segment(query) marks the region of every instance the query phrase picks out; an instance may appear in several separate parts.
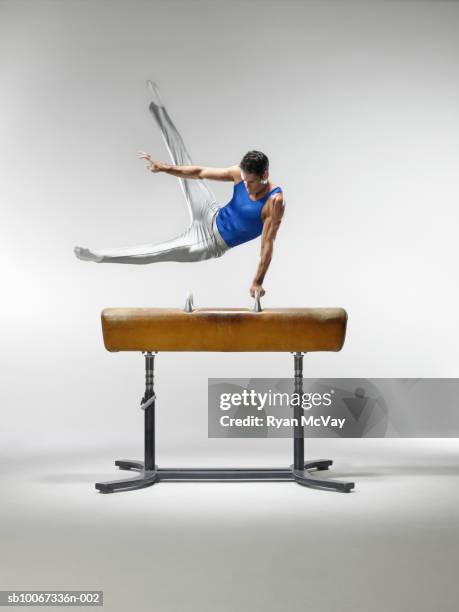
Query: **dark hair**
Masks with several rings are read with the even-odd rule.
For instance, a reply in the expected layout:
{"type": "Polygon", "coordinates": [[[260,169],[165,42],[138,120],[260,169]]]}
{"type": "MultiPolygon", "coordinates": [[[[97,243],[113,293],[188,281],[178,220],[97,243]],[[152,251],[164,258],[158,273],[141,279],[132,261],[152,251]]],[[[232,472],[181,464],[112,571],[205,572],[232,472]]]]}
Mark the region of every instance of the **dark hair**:
{"type": "Polygon", "coordinates": [[[245,154],[240,163],[239,166],[242,170],[248,173],[254,174],[261,177],[268,168],[269,166],[269,161],[267,156],[263,153],[259,151],[253,150],[245,154]]]}

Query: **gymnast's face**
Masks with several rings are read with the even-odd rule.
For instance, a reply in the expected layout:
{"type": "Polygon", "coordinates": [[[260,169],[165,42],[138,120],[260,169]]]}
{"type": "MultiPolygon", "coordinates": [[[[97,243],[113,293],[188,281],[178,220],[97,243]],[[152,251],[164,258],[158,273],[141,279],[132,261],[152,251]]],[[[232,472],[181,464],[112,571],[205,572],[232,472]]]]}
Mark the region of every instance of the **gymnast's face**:
{"type": "Polygon", "coordinates": [[[245,172],[241,169],[241,177],[245,185],[247,190],[250,195],[254,196],[264,189],[266,185],[265,181],[268,179],[268,170],[261,176],[254,174],[245,172]]]}

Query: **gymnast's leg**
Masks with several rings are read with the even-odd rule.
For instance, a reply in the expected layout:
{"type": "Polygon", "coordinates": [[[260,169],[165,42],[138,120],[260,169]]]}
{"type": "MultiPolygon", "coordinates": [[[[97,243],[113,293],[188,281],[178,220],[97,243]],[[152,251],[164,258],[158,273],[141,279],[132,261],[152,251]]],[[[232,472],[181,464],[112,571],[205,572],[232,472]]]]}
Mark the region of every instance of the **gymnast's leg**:
{"type": "MultiPolygon", "coordinates": [[[[193,162],[180,134],[168,113],[164,105],[160,95],[158,86],[151,81],[147,81],[151,101],[149,107],[150,111],[154,117],[161,132],[167,149],[174,165],[193,165],[193,162]]],[[[216,213],[220,208],[216,200],[214,195],[203,180],[199,179],[185,179],[179,178],[180,183],[188,206],[191,222],[195,220],[201,220],[206,217],[209,209],[216,213]]]]}
{"type": "MultiPolygon", "coordinates": [[[[214,196],[203,181],[199,179],[183,179],[179,179],[187,203],[190,215],[190,225],[187,230],[175,238],[159,244],[145,244],[128,247],[101,249],[91,249],[81,246],[74,247],[74,253],[80,259],[86,261],[93,261],[99,263],[120,263],[143,264],[165,261],[198,261],[221,256],[228,248],[219,238],[213,227],[214,216],[220,208],[214,196]]],[[[152,99],[149,107],[161,130],[168,151],[174,164],[179,165],[192,165],[192,161],[181,136],[169,116],[162,102],[157,86],[153,82],[147,81],[152,99]]]]}
{"type": "Polygon", "coordinates": [[[91,250],[84,247],[75,247],[74,251],[77,257],[83,260],[106,263],[147,264],[151,263],[171,261],[180,262],[194,262],[219,257],[227,250],[227,246],[220,243],[213,232],[207,228],[207,224],[193,222],[185,232],[173,239],[157,244],[150,243],[128,247],[100,249],[91,250]]]}

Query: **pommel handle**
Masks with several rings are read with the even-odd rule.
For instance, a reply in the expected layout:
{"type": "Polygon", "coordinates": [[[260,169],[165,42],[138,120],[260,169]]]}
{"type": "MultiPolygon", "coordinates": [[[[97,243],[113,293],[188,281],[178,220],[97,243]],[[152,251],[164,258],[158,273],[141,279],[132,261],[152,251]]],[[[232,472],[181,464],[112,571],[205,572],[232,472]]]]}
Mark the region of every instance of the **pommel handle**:
{"type": "Polygon", "coordinates": [[[255,312],[262,312],[262,309],[260,299],[260,292],[258,289],[255,294],[254,304],[252,310],[255,312]]]}
{"type": "Polygon", "coordinates": [[[193,294],[191,290],[188,290],[187,294],[186,299],[185,305],[183,310],[188,313],[194,312],[193,311],[194,307],[193,300],[193,294]]]}

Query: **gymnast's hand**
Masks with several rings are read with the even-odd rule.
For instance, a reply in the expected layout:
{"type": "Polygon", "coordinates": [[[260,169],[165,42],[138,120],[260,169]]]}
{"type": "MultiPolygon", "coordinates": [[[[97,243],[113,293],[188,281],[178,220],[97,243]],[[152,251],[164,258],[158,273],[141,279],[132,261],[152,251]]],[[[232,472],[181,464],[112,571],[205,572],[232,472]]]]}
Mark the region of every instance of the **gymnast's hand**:
{"type": "Polygon", "coordinates": [[[266,292],[265,291],[261,284],[260,284],[254,282],[251,287],[250,290],[250,294],[252,298],[255,298],[258,291],[259,297],[260,297],[264,296],[266,292]]]}
{"type": "Polygon", "coordinates": [[[149,163],[147,164],[147,168],[150,172],[155,173],[161,172],[163,168],[163,164],[162,163],[151,158],[150,154],[146,153],[142,151],[139,151],[138,154],[139,159],[146,159],[149,163]]]}

